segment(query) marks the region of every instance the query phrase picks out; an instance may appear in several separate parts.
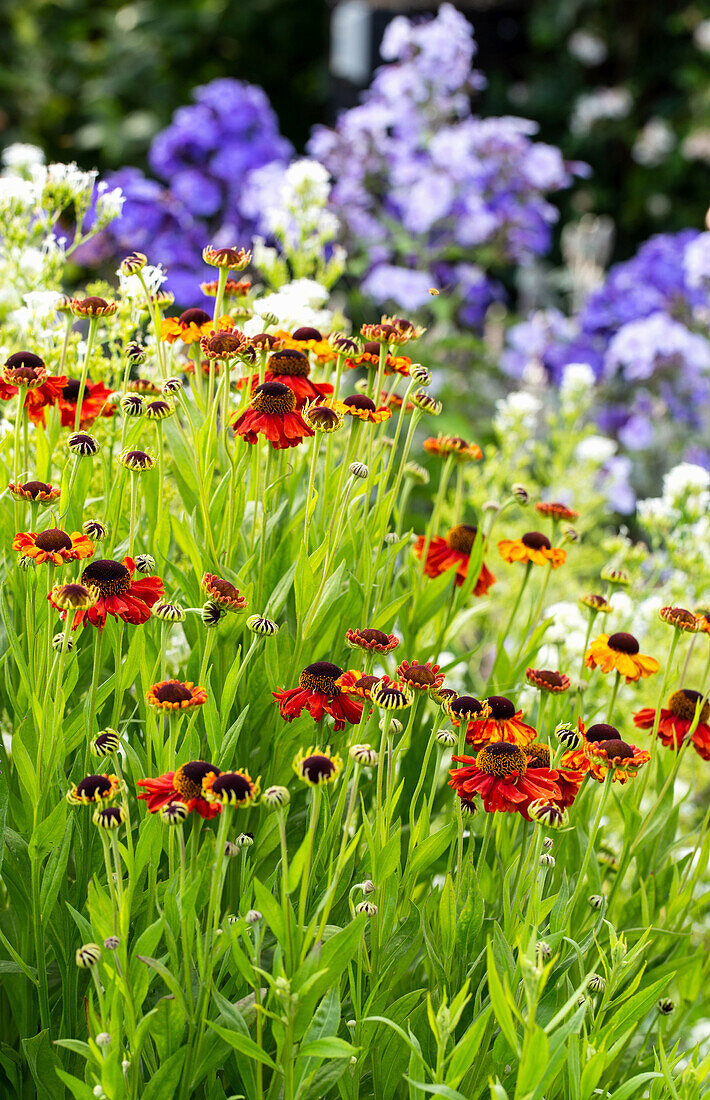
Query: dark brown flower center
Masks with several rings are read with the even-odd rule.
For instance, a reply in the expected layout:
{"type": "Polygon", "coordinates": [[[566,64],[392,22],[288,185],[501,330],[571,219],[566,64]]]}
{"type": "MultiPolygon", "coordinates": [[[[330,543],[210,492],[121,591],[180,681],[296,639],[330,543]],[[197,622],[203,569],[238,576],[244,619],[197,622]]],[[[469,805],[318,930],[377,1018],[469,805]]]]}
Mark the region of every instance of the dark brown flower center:
{"type": "Polygon", "coordinates": [[[498,742],[490,745],[479,752],[476,758],[476,765],[487,774],[501,778],[516,773],[522,776],[527,769],[527,763],[522,749],[512,743],[504,742],[498,742]]]}
{"type": "Polygon", "coordinates": [[[340,419],[337,413],[331,407],[314,405],[309,408],[308,413],[308,419],[312,425],[328,429],[337,425],[340,419]]]}
{"type": "Polygon", "coordinates": [[[639,653],[639,644],[636,638],[632,634],[625,632],[618,632],[611,635],[608,639],[608,645],[612,650],[630,655],[634,655],[639,653]]]}
{"type": "Polygon", "coordinates": [[[379,342],[375,341],[369,341],[364,344],[363,349],[363,354],[379,357],[380,351],[380,346],[379,342]]]}
{"type": "Polygon", "coordinates": [[[271,374],[301,377],[307,377],[310,372],[310,365],[308,357],[301,350],[288,348],[276,351],[268,358],[267,369],[271,374]]]}
{"type": "Polygon", "coordinates": [[[333,344],[337,351],[343,354],[356,354],[359,349],[357,342],[349,338],[341,336],[333,340],[333,344]]]}
{"type": "Polygon", "coordinates": [[[292,334],[292,338],[299,341],[321,341],[323,338],[321,333],[316,328],[307,326],[303,326],[296,329],[292,334]]]}
{"type": "Polygon", "coordinates": [[[363,675],[355,682],[354,687],[366,693],[368,693],[371,689],[378,681],[379,677],[371,675],[363,675]]]}
{"type": "MultiPolygon", "coordinates": [[[[62,398],[66,401],[70,403],[76,404],[78,400],[80,385],[79,379],[70,379],[62,390],[62,398]]],[[[91,385],[91,380],[87,377],[85,385],[84,395],[88,396],[88,390],[91,385]]]]}
{"type": "Polygon", "coordinates": [[[512,718],[516,712],[515,706],[511,700],[506,697],[498,696],[491,696],[486,700],[491,710],[491,717],[495,720],[504,720],[512,718]]]}
{"type": "Polygon", "coordinates": [[[252,347],[261,349],[262,348],[269,348],[275,346],[278,342],[278,338],[272,334],[266,333],[259,333],[249,339],[252,347]]]}
{"type": "Polygon", "coordinates": [[[32,499],[36,499],[39,494],[43,493],[47,494],[51,493],[51,487],[49,484],[38,481],[31,481],[22,484],[21,487],[24,492],[29,493],[32,499]]]}
{"type": "Polygon", "coordinates": [[[678,624],[695,628],[696,618],[690,611],[683,608],[677,607],[673,607],[668,614],[668,620],[673,624],[678,624]]]}
{"type": "Polygon", "coordinates": [[[184,683],[176,681],[169,681],[156,689],[155,694],[156,698],[161,702],[170,703],[178,703],[191,700],[192,694],[190,690],[184,683]]]}
{"type": "Polygon", "coordinates": [[[433,686],[436,680],[436,675],[425,665],[414,665],[401,672],[401,677],[404,682],[413,684],[422,687],[429,687],[433,686]]]}
{"type": "Polygon", "coordinates": [[[95,314],[105,309],[108,305],[107,300],[101,297],[95,296],[89,296],[78,300],[77,304],[83,312],[95,314]]]}
{"type": "Polygon", "coordinates": [[[599,744],[599,748],[604,751],[610,759],[632,759],[634,755],[633,749],[626,743],[620,739],[604,740],[599,744]]]}
{"type": "Polygon", "coordinates": [[[129,571],[123,563],[114,560],[100,559],[92,562],[85,568],[81,576],[82,583],[97,587],[103,597],[107,597],[119,595],[128,591],[131,585],[131,576],[129,571]]]}
{"type": "MultiPolygon", "coordinates": [[[[690,689],[680,689],[671,695],[668,701],[668,707],[675,716],[690,722],[694,719],[697,705],[704,698],[700,692],[690,689]]],[[[699,722],[706,723],[710,717],[710,703],[705,702],[700,711],[699,722]]]]}
{"type": "Polygon", "coordinates": [[[210,763],[202,761],[191,761],[178,768],[174,775],[173,782],[174,788],[186,801],[201,797],[202,793],[202,781],[210,773],[220,774],[220,770],[210,763]]]}
{"type": "Polygon", "coordinates": [[[461,695],[450,704],[450,710],[453,715],[462,719],[473,718],[478,718],[481,714],[484,704],[479,700],[474,697],[466,695],[461,695]]]}
{"type": "Polygon", "coordinates": [[[551,687],[562,687],[564,683],[562,676],[558,671],[544,669],[546,670],[536,670],[535,675],[535,679],[541,681],[551,687]]]}
{"type": "Polygon", "coordinates": [[[24,384],[31,385],[38,377],[38,372],[31,367],[27,366],[12,369],[12,381],[20,385],[24,384]]]}
{"type": "Polygon", "coordinates": [[[619,731],[611,725],[606,723],[597,723],[590,726],[586,732],[585,737],[588,742],[600,743],[609,740],[619,740],[619,731]]]}
{"type": "Polygon", "coordinates": [[[329,662],[316,662],[305,667],[299,677],[299,686],[308,691],[321,693],[333,696],[340,694],[340,689],[335,682],[343,673],[342,668],[329,662]]]}
{"type": "Polygon", "coordinates": [[[551,760],[550,750],[548,746],[541,743],[534,742],[525,748],[525,752],[529,759],[529,766],[549,768],[551,760]]]}
{"type": "Polygon", "coordinates": [[[336,766],[332,759],[324,755],[314,754],[304,759],[301,763],[301,770],[303,775],[312,783],[318,783],[327,779],[334,773],[336,766]]]}
{"type": "Polygon", "coordinates": [[[253,794],[254,788],[252,783],[244,776],[238,773],[231,772],[229,773],[223,773],[216,778],[212,785],[212,790],[214,794],[220,797],[225,794],[232,797],[236,802],[241,802],[246,800],[253,794]]]}
{"type": "Polygon", "coordinates": [[[460,524],[449,530],[446,541],[451,549],[459,553],[470,555],[473,546],[477,535],[477,527],[472,525],[460,524]]]}
{"type": "Polygon", "coordinates": [[[244,342],[243,338],[233,333],[225,332],[220,332],[210,337],[208,341],[208,347],[211,352],[218,357],[237,353],[242,347],[244,342]]]}
{"type": "Polygon", "coordinates": [[[111,782],[106,776],[100,775],[89,775],[80,781],[77,785],[76,792],[79,797],[83,797],[93,801],[98,797],[102,797],[108,794],[111,790],[111,782]]]}
{"type": "Polygon", "coordinates": [[[186,310],[178,317],[178,324],[186,327],[194,323],[199,327],[213,320],[206,311],[200,308],[195,307],[186,310]]]}
{"type": "Polygon", "coordinates": [[[17,368],[28,368],[34,372],[38,371],[44,368],[45,364],[41,357],[29,351],[20,351],[10,355],[5,363],[6,367],[13,370],[17,368]]]}
{"type": "Polygon", "coordinates": [[[125,456],[126,462],[130,466],[144,469],[152,465],[151,457],[145,452],[138,450],[134,450],[132,451],[128,451],[125,456]]]}
{"type": "Polygon", "coordinates": [[[73,545],[70,536],[62,530],[57,528],[54,528],[38,533],[35,539],[35,545],[44,551],[53,552],[70,549],[73,545]]]}
{"type": "Polygon", "coordinates": [[[363,411],[375,412],[376,408],[375,402],[365,395],[359,394],[355,394],[343,398],[343,404],[348,408],[352,408],[363,411]]]}
{"type": "Polygon", "coordinates": [[[262,384],[255,389],[252,401],[252,407],[257,411],[269,415],[286,415],[294,410],[296,402],[295,393],[287,386],[279,382],[271,381],[262,384]]]}
{"type": "Polygon", "coordinates": [[[547,549],[551,549],[551,542],[545,535],[540,532],[533,531],[527,533],[522,536],[521,541],[527,548],[535,550],[547,549]]]}
{"type": "Polygon", "coordinates": [[[358,633],[361,638],[368,643],[374,643],[378,645],[386,646],[389,645],[390,637],[384,632],[374,628],[366,628],[359,631],[358,633]]]}
{"type": "Polygon", "coordinates": [[[217,591],[219,594],[230,599],[238,598],[239,594],[238,589],[230,582],[226,579],[215,577],[210,582],[209,588],[217,591]]]}
{"type": "Polygon", "coordinates": [[[146,406],[146,412],[155,416],[161,416],[171,411],[171,407],[169,403],[163,400],[158,399],[149,402],[146,406]]]}

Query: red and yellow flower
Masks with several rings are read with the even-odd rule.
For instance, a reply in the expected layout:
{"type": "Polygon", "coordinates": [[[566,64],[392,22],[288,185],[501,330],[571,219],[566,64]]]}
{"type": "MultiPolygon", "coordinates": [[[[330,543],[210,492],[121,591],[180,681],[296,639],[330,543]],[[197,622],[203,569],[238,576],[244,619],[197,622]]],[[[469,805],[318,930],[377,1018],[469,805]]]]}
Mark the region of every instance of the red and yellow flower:
{"type": "Polygon", "coordinates": [[[348,647],[383,653],[393,651],[400,643],[400,639],[393,634],[388,634],[376,628],[367,628],[349,629],[346,634],[346,642],[348,647]]]}
{"type": "MultiPolygon", "coordinates": [[[[437,536],[431,539],[427,547],[424,572],[427,577],[436,577],[450,569],[456,569],[456,586],[462,586],[467,576],[470,558],[477,534],[477,526],[460,524],[449,530],[445,537],[437,536]]],[[[483,561],[472,593],[477,596],[485,595],[496,580],[483,561]]],[[[414,554],[421,559],[426,541],[425,536],[419,536],[413,548],[414,554]]]]}
{"type": "Polygon", "coordinates": [[[554,522],[563,520],[572,521],[579,517],[579,512],[559,502],[539,502],[535,504],[535,509],[540,515],[552,518],[554,522]]]}
{"type": "Polygon", "coordinates": [[[354,699],[338,685],[338,680],[343,674],[343,669],[332,663],[323,661],[307,665],[300,674],[298,687],[276,691],[272,693],[278,704],[281,716],[287,723],[298,717],[305,708],[316,722],[322,720],[326,714],[334,718],[334,731],[342,730],[346,723],[357,724],[362,716],[363,704],[354,699]]]}
{"type": "Polygon", "coordinates": [[[605,781],[609,768],[613,772],[612,781],[624,784],[631,778],[635,778],[640,768],[650,761],[650,753],[627,743],[620,739],[613,739],[604,741],[592,742],[588,741],[585,747],[585,752],[590,762],[590,772],[594,778],[601,782],[605,781]]]}
{"type": "Polygon", "coordinates": [[[296,411],[296,394],[287,386],[274,380],[258,386],[255,391],[249,408],[243,414],[233,417],[232,424],[234,431],[250,444],[256,444],[260,435],[264,436],[271,444],[274,449],[284,449],[297,446],[307,437],[313,436],[314,432],[305,422],[300,412],[296,411]]]}
{"type": "Polygon", "coordinates": [[[566,551],[562,548],[553,548],[548,537],[540,532],[528,532],[518,539],[506,539],[498,541],[498,550],[503,560],[509,563],[522,562],[528,564],[545,565],[549,564],[553,568],[557,568],[566,562],[566,551]]]}
{"type": "Polygon", "coordinates": [[[383,406],[377,407],[372,399],[363,394],[354,394],[337,401],[335,405],[338,411],[368,423],[383,423],[392,417],[391,407],[383,406]]]}
{"type": "Polygon", "coordinates": [[[445,676],[440,670],[440,665],[429,662],[421,664],[415,660],[411,663],[405,660],[400,663],[395,674],[400,681],[416,692],[427,692],[436,691],[444,685],[445,676]]]}
{"type": "Polygon", "coordinates": [[[39,481],[30,481],[23,483],[9,483],[8,488],[14,498],[46,505],[53,503],[61,497],[61,491],[50,484],[39,481]]]}
{"type": "MultiPolygon", "coordinates": [[[[347,369],[355,369],[363,365],[370,369],[379,368],[380,356],[380,344],[376,341],[367,341],[361,351],[349,354],[344,364],[347,369]]],[[[409,377],[412,363],[411,358],[400,354],[393,354],[388,352],[385,359],[384,375],[398,374],[409,377]]]]}
{"type": "Polygon", "coordinates": [[[81,532],[68,533],[58,528],[52,528],[39,532],[21,532],[15,535],[11,549],[18,551],[25,557],[30,558],[40,564],[47,562],[56,566],[91,557],[95,548],[93,542],[81,532]]]}
{"type": "MultiPolygon", "coordinates": [[[[696,752],[705,760],[710,760],[710,705],[701,693],[690,689],[678,689],[669,697],[666,707],[661,709],[657,735],[665,747],[678,751],[687,739],[690,730],[696,718],[696,712],[699,706],[698,722],[691,739],[696,752]]],[[[634,724],[641,729],[652,729],[656,720],[656,712],[654,708],[647,707],[640,710],[634,715],[634,724]]]]}
{"type": "Polygon", "coordinates": [[[231,582],[212,573],[204,573],[201,583],[201,587],[210,600],[226,610],[239,613],[247,608],[247,600],[231,582]]]}
{"type": "Polygon", "coordinates": [[[66,798],[70,804],[74,805],[102,803],[113,800],[119,789],[119,782],[118,777],[112,774],[96,774],[86,776],[78,783],[73,783],[67,793],[66,798]]]}
{"type": "Polygon", "coordinates": [[[520,746],[506,742],[497,742],[480,750],[476,756],[454,756],[453,761],[464,766],[450,770],[449,784],[461,798],[470,801],[476,794],[480,795],[486,812],[519,812],[526,820],[530,820],[528,809],[532,801],[558,802],[562,795],[555,781],[555,773],[544,767],[529,767],[524,751],[520,746]]]}
{"type": "Polygon", "coordinates": [[[204,795],[203,782],[210,774],[219,775],[221,770],[210,763],[203,761],[190,761],[177,769],[155,778],[144,778],[137,781],[137,786],[145,789],[137,797],[146,801],[150,813],[157,813],[165,806],[174,802],[184,803],[188,812],[195,811],[206,819],[213,818],[221,812],[220,802],[209,802],[204,795]]]}
{"type": "Polygon", "coordinates": [[[526,671],[526,681],[541,691],[558,694],[569,690],[570,684],[570,678],[556,670],[542,669],[534,669],[530,667],[526,671]]]}
{"type": "Polygon", "coordinates": [[[186,310],[177,317],[164,318],[161,323],[161,339],[171,344],[178,340],[185,344],[197,343],[214,329],[219,330],[232,327],[232,318],[227,315],[221,317],[215,324],[209,313],[197,306],[186,310]]]}
{"type": "Polygon", "coordinates": [[[207,701],[207,691],[202,687],[196,686],[191,682],[183,682],[176,680],[167,680],[155,684],[150,687],[146,694],[148,705],[154,708],[166,710],[182,710],[204,705],[207,701]]]}
{"type": "MultiPolygon", "coordinates": [[[[108,418],[112,417],[116,410],[114,405],[110,403],[109,398],[114,391],[109,389],[101,382],[92,382],[87,378],[81,407],[80,422],[80,427],[89,427],[99,416],[108,418]]],[[[62,388],[57,402],[60,412],[61,425],[65,427],[74,427],[80,384],[79,380],[70,378],[62,388]]]]}
{"type": "Polygon", "coordinates": [[[655,658],[639,653],[639,642],[631,633],[618,632],[611,635],[601,634],[591,644],[585,655],[585,666],[591,669],[598,668],[605,674],[615,671],[625,677],[627,684],[649,677],[658,671],[659,663],[655,658]]]}
{"type": "Polygon", "coordinates": [[[372,688],[379,683],[381,678],[378,676],[365,674],[359,670],[352,669],[346,671],[337,679],[336,683],[344,692],[357,695],[363,698],[370,699],[372,688]]]}
{"type": "MultiPolygon", "coordinates": [[[[267,382],[274,381],[287,385],[296,395],[296,408],[301,409],[305,403],[331,397],[333,393],[333,386],[328,383],[316,383],[309,378],[311,366],[307,355],[299,348],[286,346],[270,354],[263,379],[267,382]]],[[[252,387],[258,385],[259,373],[252,375],[251,381],[252,387]]]]}
{"type": "Polygon", "coordinates": [[[466,743],[474,747],[477,751],[494,743],[505,742],[524,747],[535,741],[537,730],[522,721],[522,711],[517,709],[511,700],[502,696],[491,696],[486,701],[489,712],[485,717],[475,718],[468,722],[466,730],[466,743]]]}
{"type": "Polygon", "coordinates": [[[297,350],[308,353],[319,363],[324,364],[335,360],[338,354],[337,350],[330,342],[318,329],[308,326],[303,326],[298,328],[291,334],[283,330],[278,330],[275,334],[280,341],[283,348],[297,350]]]}
{"type": "Polygon", "coordinates": [[[224,806],[248,807],[254,803],[260,794],[260,779],[253,780],[248,771],[241,769],[236,769],[232,771],[218,772],[209,772],[202,781],[202,789],[207,802],[224,806]]]}
{"type": "Polygon", "coordinates": [[[461,437],[440,434],[436,437],[427,438],[423,444],[425,451],[430,454],[443,457],[453,454],[457,459],[475,461],[482,459],[482,450],[476,443],[469,443],[461,437]]]}
{"type": "MultiPolygon", "coordinates": [[[[146,576],[134,581],[136,565],[133,559],[126,557],[121,561],[101,559],[92,562],[83,570],[80,583],[99,590],[99,598],[90,609],[77,611],[74,617],[73,629],[87,622],[102,630],[108,615],[138,626],[151,618],[151,608],[164,594],[163,582],[158,576],[146,576]]],[[[63,619],[68,612],[62,612],[63,619]]]]}

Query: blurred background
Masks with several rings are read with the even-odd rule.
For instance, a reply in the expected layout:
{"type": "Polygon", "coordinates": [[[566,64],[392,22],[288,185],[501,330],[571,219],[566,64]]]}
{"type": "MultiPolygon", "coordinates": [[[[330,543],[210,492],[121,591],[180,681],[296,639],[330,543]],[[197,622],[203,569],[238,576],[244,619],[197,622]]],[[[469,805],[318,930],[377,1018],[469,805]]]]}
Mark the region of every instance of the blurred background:
{"type": "MultiPolygon", "coordinates": [[[[283,133],[301,153],[314,123],[332,122],[339,108],[352,106],[372,77],[383,32],[394,15],[434,12],[436,5],[358,0],[326,5],[320,0],[134,0],[5,0],[0,7],[0,143],[34,142],[52,159],[71,160],[103,172],[129,164],[145,168],[151,140],[189,98],[194,87],[227,75],[261,86],[271,101],[283,133]]],[[[710,5],[704,2],[671,4],[624,0],[623,14],[615,0],[461,0],[456,5],[473,24],[478,50],[476,62],[488,80],[475,105],[481,115],[521,114],[540,123],[540,137],[592,166],[591,178],[562,199],[563,217],[588,210],[613,216],[615,224],[614,258],[625,258],[655,229],[671,230],[701,224],[709,200],[710,136],[710,5]]]]}

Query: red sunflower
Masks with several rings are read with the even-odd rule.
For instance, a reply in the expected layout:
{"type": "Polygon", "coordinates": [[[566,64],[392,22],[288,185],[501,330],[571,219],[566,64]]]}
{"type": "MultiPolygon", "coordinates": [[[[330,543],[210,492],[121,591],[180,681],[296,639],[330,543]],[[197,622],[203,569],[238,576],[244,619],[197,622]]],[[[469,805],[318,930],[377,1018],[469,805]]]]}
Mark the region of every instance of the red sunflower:
{"type": "Polygon", "coordinates": [[[279,382],[271,381],[258,386],[255,391],[249,408],[243,413],[233,418],[232,425],[235,433],[242,436],[247,443],[256,444],[260,434],[267,438],[274,449],[283,449],[298,446],[305,437],[313,436],[314,432],[305,422],[300,412],[296,411],[296,394],[287,386],[279,382]]]}
{"type": "Polygon", "coordinates": [[[476,793],[480,795],[486,812],[519,812],[526,820],[530,820],[528,809],[531,802],[540,799],[550,802],[559,802],[561,795],[555,780],[555,773],[544,767],[529,767],[524,752],[519,746],[505,742],[499,742],[481,750],[475,758],[470,756],[453,757],[454,761],[465,766],[451,770],[450,784],[462,800],[470,801],[476,793]]]}
{"type": "MultiPolygon", "coordinates": [[[[307,401],[314,401],[332,396],[334,389],[330,383],[314,383],[309,377],[311,368],[308,356],[296,347],[285,346],[271,354],[266,365],[264,380],[279,382],[288,386],[296,395],[296,407],[300,410],[307,401]]],[[[258,382],[258,374],[252,376],[252,387],[258,382]]],[[[331,350],[326,341],[326,347],[331,350]]]]}
{"type": "MultiPolygon", "coordinates": [[[[80,427],[88,427],[99,417],[112,417],[115,413],[115,407],[108,401],[113,391],[109,389],[101,382],[92,382],[87,378],[81,408],[80,427]]],[[[76,379],[71,379],[65,382],[57,403],[59,407],[62,427],[74,427],[80,386],[80,381],[76,379]]]]}
{"type": "Polygon", "coordinates": [[[180,766],[176,771],[167,773],[156,778],[144,778],[137,781],[137,786],[146,789],[137,797],[147,801],[149,813],[157,813],[165,806],[173,802],[183,802],[189,812],[195,811],[207,820],[221,813],[221,805],[217,802],[210,802],[205,799],[202,783],[204,778],[211,774],[220,775],[220,769],[206,761],[192,761],[180,766]]]}
{"type": "Polygon", "coordinates": [[[522,721],[522,711],[518,710],[510,699],[502,696],[492,696],[486,700],[491,713],[486,717],[470,720],[466,730],[466,743],[474,747],[477,751],[493,743],[506,742],[524,747],[534,741],[537,736],[536,730],[522,721]]]}
{"type": "Polygon", "coordinates": [[[362,715],[363,704],[351,697],[348,691],[343,691],[337,682],[344,672],[340,667],[329,662],[317,662],[305,667],[299,677],[299,687],[272,692],[278,703],[280,714],[285,721],[290,722],[301,714],[305,708],[315,721],[319,721],[327,714],[334,718],[334,731],[342,730],[346,723],[358,724],[362,715]]]}
{"type": "MultiPolygon", "coordinates": [[[[670,695],[666,707],[661,709],[657,735],[665,747],[678,751],[682,746],[695,719],[697,704],[702,703],[697,726],[692,736],[693,747],[703,760],[710,760],[710,704],[703,702],[702,693],[689,689],[681,689],[670,695]]],[[[654,708],[643,708],[634,715],[634,724],[641,729],[652,729],[656,719],[656,712],[654,708]]]]}
{"type": "MultiPolygon", "coordinates": [[[[462,586],[467,576],[470,557],[477,533],[477,527],[464,524],[460,524],[450,529],[446,537],[436,536],[428,544],[425,566],[425,574],[430,577],[437,577],[447,570],[456,567],[456,586],[462,586]]],[[[475,596],[485,595],[496,579],[483,562],[473,590],[475,596]]],[[[424,536],[419,536],[413,548],[416,556],[421,559],[426,541],[424,536]]]]}
{"type": "Polygon", "coordinates": [[[138,580],[133,579],[136,569],[134,560],[126,556],[122,562],[102,559],[91,562],[82,573],[81,583],[99,589],[100,595],[95,605],[87,610],[77,611],[74,617],[73,629],[88,622],[102,630],[108,614],[134,625],[144,624],[151,616],[150,608],[164,595],[163,581],[157,576],[145,576],[138,580]]]}

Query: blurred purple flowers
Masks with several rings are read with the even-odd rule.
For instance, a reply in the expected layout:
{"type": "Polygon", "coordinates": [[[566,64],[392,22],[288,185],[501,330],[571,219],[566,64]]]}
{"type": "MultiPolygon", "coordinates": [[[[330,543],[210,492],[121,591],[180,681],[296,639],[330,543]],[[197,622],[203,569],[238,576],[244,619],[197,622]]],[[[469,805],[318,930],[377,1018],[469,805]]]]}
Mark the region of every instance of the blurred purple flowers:
{"type": "Polygon", "coordinates": [[[370,269],[364,289],[381,302],[389,301],[406,309],[425,302],[421,288],[446,282],[448,292],[461,299],[460,324],[478,325],[488,303],[501,293],[470,261],[476,260],[488,268],[519,262],[548,250],[557,212],[546,196],[569,185],[578,166],[566,165],[558,149],[532,140],[537,124],[515,117],[482,119],[471,112],[470,95],[485,84],[482,75],[471,68],[476,48],[470,23],[450,4],[444,3],[434,19],[418,23],[399,16],[388,25],[380,51],[386,64],[378,70],[361,105],[341,114],[334,129],[316,126],[307,151],[327,167],[333,179],[331,201],[346,230],[348,250],[363,256],[370,269]]]}
{"type": "Polygon", "coordinates": [[[278,122],[263,89],[226,77],[194,90],[195,103],[177,110],[169,126],[155,137],[147,157],[152,170],[166,185],[151,180],[136,168],[124,168],[110,177],[110,186],[120,186],[126,198],[122,216],[91,243],[91,252],[85,251],[80,257],[85,263],[119,256],[136,249],[161,258],[168,271],[167,287],[181,304],[191,304],[199,294],[199,282],[210,274],[200,258],[204,243],[227,244],[250,240],[255,228],[253,214],[242,206],[242,196],[249,173],[271,162],[286,163],[294,153],[291,144],[279,133],[278,122]]]}
{"type": "Polygon", "coordinates": [[[613,266],[602,286],[589,296],[576,317],[569,318],[554,309],[534,314],[510,329],[502,364],[505,371],[519,377],[531,361],[542,365],[553,383],[559,383],[565,364],[583,361],[591,366],[601,386],[600,427],[614,434],[628,450],[645,450],[659,441],[659,428],[663,425],[665,447],[669,426],[681,426],[675,443],[688,443],[687,430],[707,429],[707,408],[710,395],[710,341],[707,336],[710,313],[710,234],[687,230],[674,234],[657,235],[645,243],[631,260],[613,266]]]}

